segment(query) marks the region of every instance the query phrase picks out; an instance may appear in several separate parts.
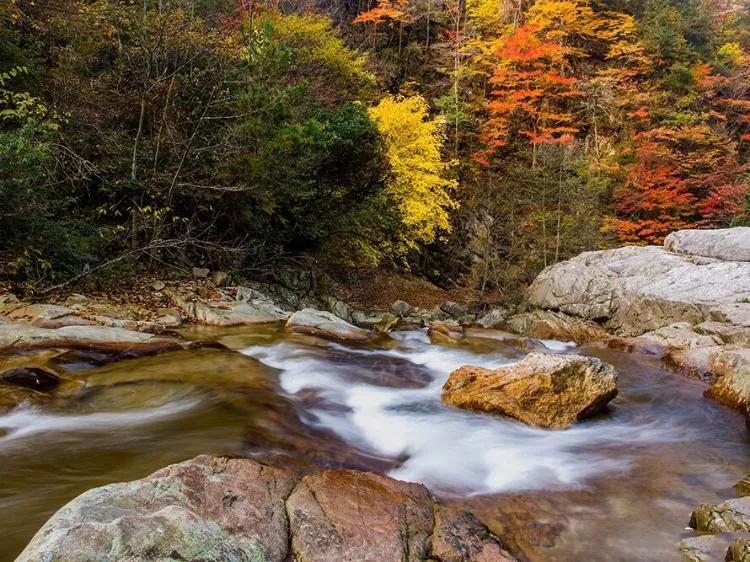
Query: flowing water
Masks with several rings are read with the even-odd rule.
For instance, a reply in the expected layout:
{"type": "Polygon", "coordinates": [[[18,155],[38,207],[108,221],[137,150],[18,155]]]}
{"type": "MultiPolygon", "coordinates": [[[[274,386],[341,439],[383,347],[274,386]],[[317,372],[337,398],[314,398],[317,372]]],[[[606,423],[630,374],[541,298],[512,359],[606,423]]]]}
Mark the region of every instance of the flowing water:
{"type": "Polygon", "coordinates": [[[440,404],[440,390],[451,370],[465,364],[495,367],[520,360],[530,350],[512,345],[498,332],[474,329],[459,345],[433,345],[422,331],[398,332],[366,346],[349,346],[310,337],[284,335],[278,328],[196,329],[188,337],[216,339],[240,353],[209,349],[169,353],[90,368],[85,359],[67,365],[83,383],[68,387],[43,406],[23,406],[0,417],[0,560],[12,560],[39,527],[57,508],[83,491],[97,485],[142,477],[165,465],[203,453],[238,453],[303,471],[318,465],[380,470],[396,478],[426,483],[437,496],[472,510],[525,559],[568,561],[677,560],[675,545],[684,534],[691,510],[698,504],[733,497],[731,486],[750,470],[750,441],[740,415],[703,398],[704,384],[666,372],[657,358],[591,346],[580,348],[561,342],[538,342],[534,347],[551,352],[593,354],[615,365],[620,374],[620,393],[607,412],[563,431],[534,429],[496,416],[469,413],[440,404]]]}

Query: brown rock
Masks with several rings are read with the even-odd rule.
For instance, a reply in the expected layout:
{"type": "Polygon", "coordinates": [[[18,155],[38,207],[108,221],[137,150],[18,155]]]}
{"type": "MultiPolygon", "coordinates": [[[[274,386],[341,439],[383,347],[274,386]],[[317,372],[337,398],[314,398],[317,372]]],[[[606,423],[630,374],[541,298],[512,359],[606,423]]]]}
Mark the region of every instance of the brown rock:
{"type": "Polygon", "coordinates": [[[735,489],[740,496],[750,496],[750,474],[749,474],[735,484],[735,489]]]}
{"type": "Polygon", "coordinates": [[[212,271],[209,278],[211,283],[217,287],[221,287],[225,285],[228,279],[228,274],[223,271],[212,271]]]}
{"type": "Polygon", "coordinates": [[[731,542],[726,554],[725,562],[746,562],[750,561],[750,539],[746,537],[744,538],[738,538],[731,542]]]}
{"type": "Polygon", "coordinates": [[[286,325],[287,329],[293,332],[333,339],[364,342],[373,338],[373,333],[353,325],[328,312],[308,308],[296,312],[289,317],[286,325]]]}
{"type": "Polygon", "coordinates": [[[443,402],[466,409],[507,415],[528,424],[549,428],[561,428],[600,411],[617,395],[617,374],[612,366],[595,358],[572,355],[554,355],[539,353],[532,353],[519,363],[494,370],[468,366],[463,367],[453,372],[443,387],[443,402]]]}
{"type": "Polygon", "coordinates": [[[435,523],[432,541],[432,556],[443,562],[509,562],[514,560],[508,552],[504,550],[498,539],[476,517],[469,513],[452,507],[435,507],[435,523]]]}
{"type": "Polygon", "coordinates": [[[713,349],[709,361],[709,370],[717,378],[706,392],[706,396],[711,398],[724,405],[734,408],[747,411],[750,404],[750,348],[743,348],[731,346],[725,346],[713,349]]]}
{"type": "Polygon", "coordinates": [[[41,368],[33,367],[23,368],[11,369],[0,374],[0,384],[22,387],[37,391],[44,392],[50,391],[58,386],[60,382],[60,378],[55,374],[41,368]]]}
{"type": "Polygon", "coordinates": [[[453,320],[449,320],[445,321],[437,321],[432,323],[428,330],[428,334],[433,343],[454,343],[460,340],[464,337],[464,328],[457,322],[453,320]]]}
{"type": "Polygon", "coordinates": [[[542,310],[536,310],[528,313],[518,314],[507,319],[504,324],[505,328],[517,334],[539,339],[552,339],[574,341],[578,343],[606,340],[610,337],[599,325],[592,321],[584,320],[558,312],[542,310]]]}
{"type": "Polygon", "coordinates": [[[437,505],[422,485],[397,481],[381,474],[342,470],[328,470],[298,479],[288,471],[269,467],[248,459],[201,456],[193,460],[170,466],[142,480],[104,486],[86,492],[59,510],[36,535],[16,561],[114,562],[122,560],[181,560],[189,562],[287,562],[336,562],[340,561],[419,562],[437,559],[443,562],[513,562],[496,537],[474,517],[462,511],[437,505]]]}
{"type": "Polygon", "coordinates": [[[750,532],[750,497],[746,496],[739,498],[731,499],[719,504],[703,504],[696,508],[691,517],[690,526],[697,531],[714,533],[727,532],[750,532]]]}
{"type": "Polygon", "coordinates": [[[17,560],[21,562],[56,560],[65,562],[139,560],[174,560],[211,562],[268,560],[280,562],[286,558],[288,538],[284,499],[294,487],[295,479],[286,472],[247,460],[202,456],[190,461],[170,466],[142,480],[106,486],[88,491],[59,510],[40,530],[17,560]]]}
{"type": "Polygon", "coordinates": [[[430,549],[429,539],[433,528],[432,500],[423,485],[396,481],[380,474],[340,470],[330,470],[304,477],[287,501],[292,539],[292,552],[295,560],[309,562],[328,562],[350,560],[405,561],[421,561],[428,557],[430,549]]]}

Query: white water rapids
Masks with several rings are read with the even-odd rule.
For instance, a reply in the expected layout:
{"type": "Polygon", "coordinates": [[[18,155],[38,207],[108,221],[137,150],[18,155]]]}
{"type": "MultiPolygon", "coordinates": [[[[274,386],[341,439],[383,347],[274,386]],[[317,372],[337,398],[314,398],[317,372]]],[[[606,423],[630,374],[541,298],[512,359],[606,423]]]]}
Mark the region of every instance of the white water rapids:
{"type": "MultiPolygon", "coordinates": [[[[333,361],[314,346],[306,347],[290,340],[283,340],[270,346],[253,346],[242,351],[281,371],[280,384],[290,396],[313,389],[323,405],[312,409],[313,424],[333,431],[361,450],[403,460],[390,475],[403,480],[422,482],[445,493],[478,494],[497,492],[582,487],[591,477],[629,470],[632,461],[624,449],[642,444],[677,441],[689,438],[690,430],[650,418],[625,423],[604,416],[558,431],[538,429],[492,415],[469,413],[441,404],[441,389],[451,371],[466,364],[495,368],[515,361],[499,352],[478,354],[468,350],[430,344],[424,332],[400,332],[392,335],[399,343],[388,350],[351,349],[334,343],[327,344],[331,350],[356,356],[357,362],[333,361]],[[421,388],[402,388],[377,384],[377,369],[388,369],[388,358],[411,363],[428,374],[429,380],[421,388]],[[605,453],[611,447],[618,448],[618,454],[605,453]]],[[[562,342],[543,342],[550,351],[567,352],[575,346],[562,342]]]]}

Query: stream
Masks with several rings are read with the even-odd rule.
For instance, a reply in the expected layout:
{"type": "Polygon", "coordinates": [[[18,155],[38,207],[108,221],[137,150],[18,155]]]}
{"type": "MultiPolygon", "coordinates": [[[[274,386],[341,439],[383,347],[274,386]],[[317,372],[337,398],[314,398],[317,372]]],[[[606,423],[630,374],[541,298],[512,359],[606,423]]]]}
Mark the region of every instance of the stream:
{"type": "Polygon", "coordinates": [[[75,495],[98,485],[144,477],[159,468],[203,453],[238,454],[302,471],[321,465],[383,471],[398,479],[422,482],[445,502],[459,504],[477,514],[516,553],[532,561],[678,561],[676,543],[684,536],[691,511],[699,504],[735,497],[731,486],[750,471],[750,441],[742,416],[703,398],[704,384],[667,371],[657,357],[554,341],[535,342],[532,350],[593,355],[611,363],[619,371],[619,394],[606,412],[563,431],[541,430],[495,416],[465,412],[440,403],[441,387],[452,370],[466,364],[495,367],[518,361],[531,350],[514,345],[500,331],[473,330],[457,345],[433,345],[424,331],[397,332],[366,345],[346,345],[311,337],[285,334],[279,327],[195,328],[185,333],[188,338],[217,340],[240,354],[210,348],[167,353],[100,366],[89,365],[85,357],[65,365],[86,383],[66,389],[44,408],[22,406],[0,417],[0,561],[12,561],[47,518],[75,495]]]}

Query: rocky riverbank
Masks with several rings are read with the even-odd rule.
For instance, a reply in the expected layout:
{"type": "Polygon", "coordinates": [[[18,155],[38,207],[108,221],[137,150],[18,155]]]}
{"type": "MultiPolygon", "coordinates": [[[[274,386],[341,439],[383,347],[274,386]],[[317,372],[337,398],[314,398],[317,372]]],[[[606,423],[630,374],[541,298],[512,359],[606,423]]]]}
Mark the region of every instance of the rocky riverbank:
{"type": "Polygon", "coordinates": [[[605,341],[610,345],[662,355],[669,365],[684,374],[701,378],[711,383],[706,395],[723,404],[746,412],[750,401],[750,227],[710,231],[679,231],[666,238],[664,247],[630,247],[586,253],[548,268],[539,275],[527,291],[528,302],[532,310],[506,320],[506,326],[531,336],[555,337],[581,341],[605,341]]]}
{"type": "Polygon", "coordinates": [[[316,562],[355,560],[419,562],[427,560],[444,561],[509,562],[513,560],[496,537],[470,513],[444,506],[434,500],[424,486],[392,479],[379,474],[346,470],[327,470],[299,477],[288,471],[263,465],[251,460],[204,456],[163,469],[142,480],[105,486],[86,492],[58,511],[42,528],[16,561],[62,560],[66,562],[140,560],[178,560],[212,562],[235,560],[266,562],[284,562],[289,559],[316,562]]]}
{"type": "MultiPolygon", "coordinates": [[[[520,307],[467,306],[448,301],[426,309],[398,300],[387,310],[356,309],[336,297],[289,290],[268,285],[228,286],[222,272],[196,271],[192,280],[153,280],[141,302],[121,304],[73,293],[48,304],[23,302],[8,293],[0,297],[0,412],[24,403],[40,405],[74,393],[86,383],[80,369],[135,357],[211,345],[217,354],[239,354],[221,346],[183,338],[178,329],[193,324],[221,327],[268,324],[283,332],[344,342],[362,350],[392,330],[425,328],[431,341],[449,346],[458,345],[474,327],[493,330],[491,335],[521,349],[546,349],[538,340],[597,341],[609,346],[661,355],[667,364],[684,374],[708,380],[706,396],[747,413],[750,395],[750,229],[678,232],[668,238],[664,247],[633,247],[587,253],[544,270],[529,288],[528,302],[520,307]]],[[[409,559],[464,560],[510,560],[495,536],[469,514],[458,514],[435,503],[423,487],[368,473],[326,471],[302,477],[252,462],[202,458],[165,469],[142,481],[91,490],[61,510],[38,534],[21,560],[45,559],[45,553],[63,551],[65,560],[83,559],[94,551],[121,553],[117,548],[147,548],[150,543],[189,560],[239,559],[282,560],[289,556],[307,560],[360,559],[409,559]],[[261,510],[280,520],[274,529],[263,527],[270,521],[242,524],[238,520],[261,510]],[[208,491],[213,485],[239,493],[201,499],[195,504],[195,490],[208,491]],[[247,490],[286,482],[279,490],[262,497],[247,490]],[[140,492],[157,488],[169,494],[151,497],[140,492]],[[182,532],[201,539],[178,543],[182,532]],[[82,551],[68,537],[79,537],[82,551]],[[114,541],[114,536],[130,538],[125,543],[114,541]]],[[[560,428],[599,411],[616,395],[616,375],[610,366],[584,357],[552,356],[556,365],[548,365],[542,355],[527,360],[544,363],[541,370],[525,363],[505,369],[458,369],[445,386],[444,400],[460,407],[510,416],[536,426],[560,428]],[[575,370],[565,362],[577,361],[575,370]]],[[[721,513],[745,514],[747,504],[743,498],[697,509],[693,519],[698,533],[722,531],[709,521],[727,520],[721,513]]],[[[686,560],[710,560],[703,550],[745,551],[742,535],[731,546],[696,535],[680,546],[686,560]]]]}

